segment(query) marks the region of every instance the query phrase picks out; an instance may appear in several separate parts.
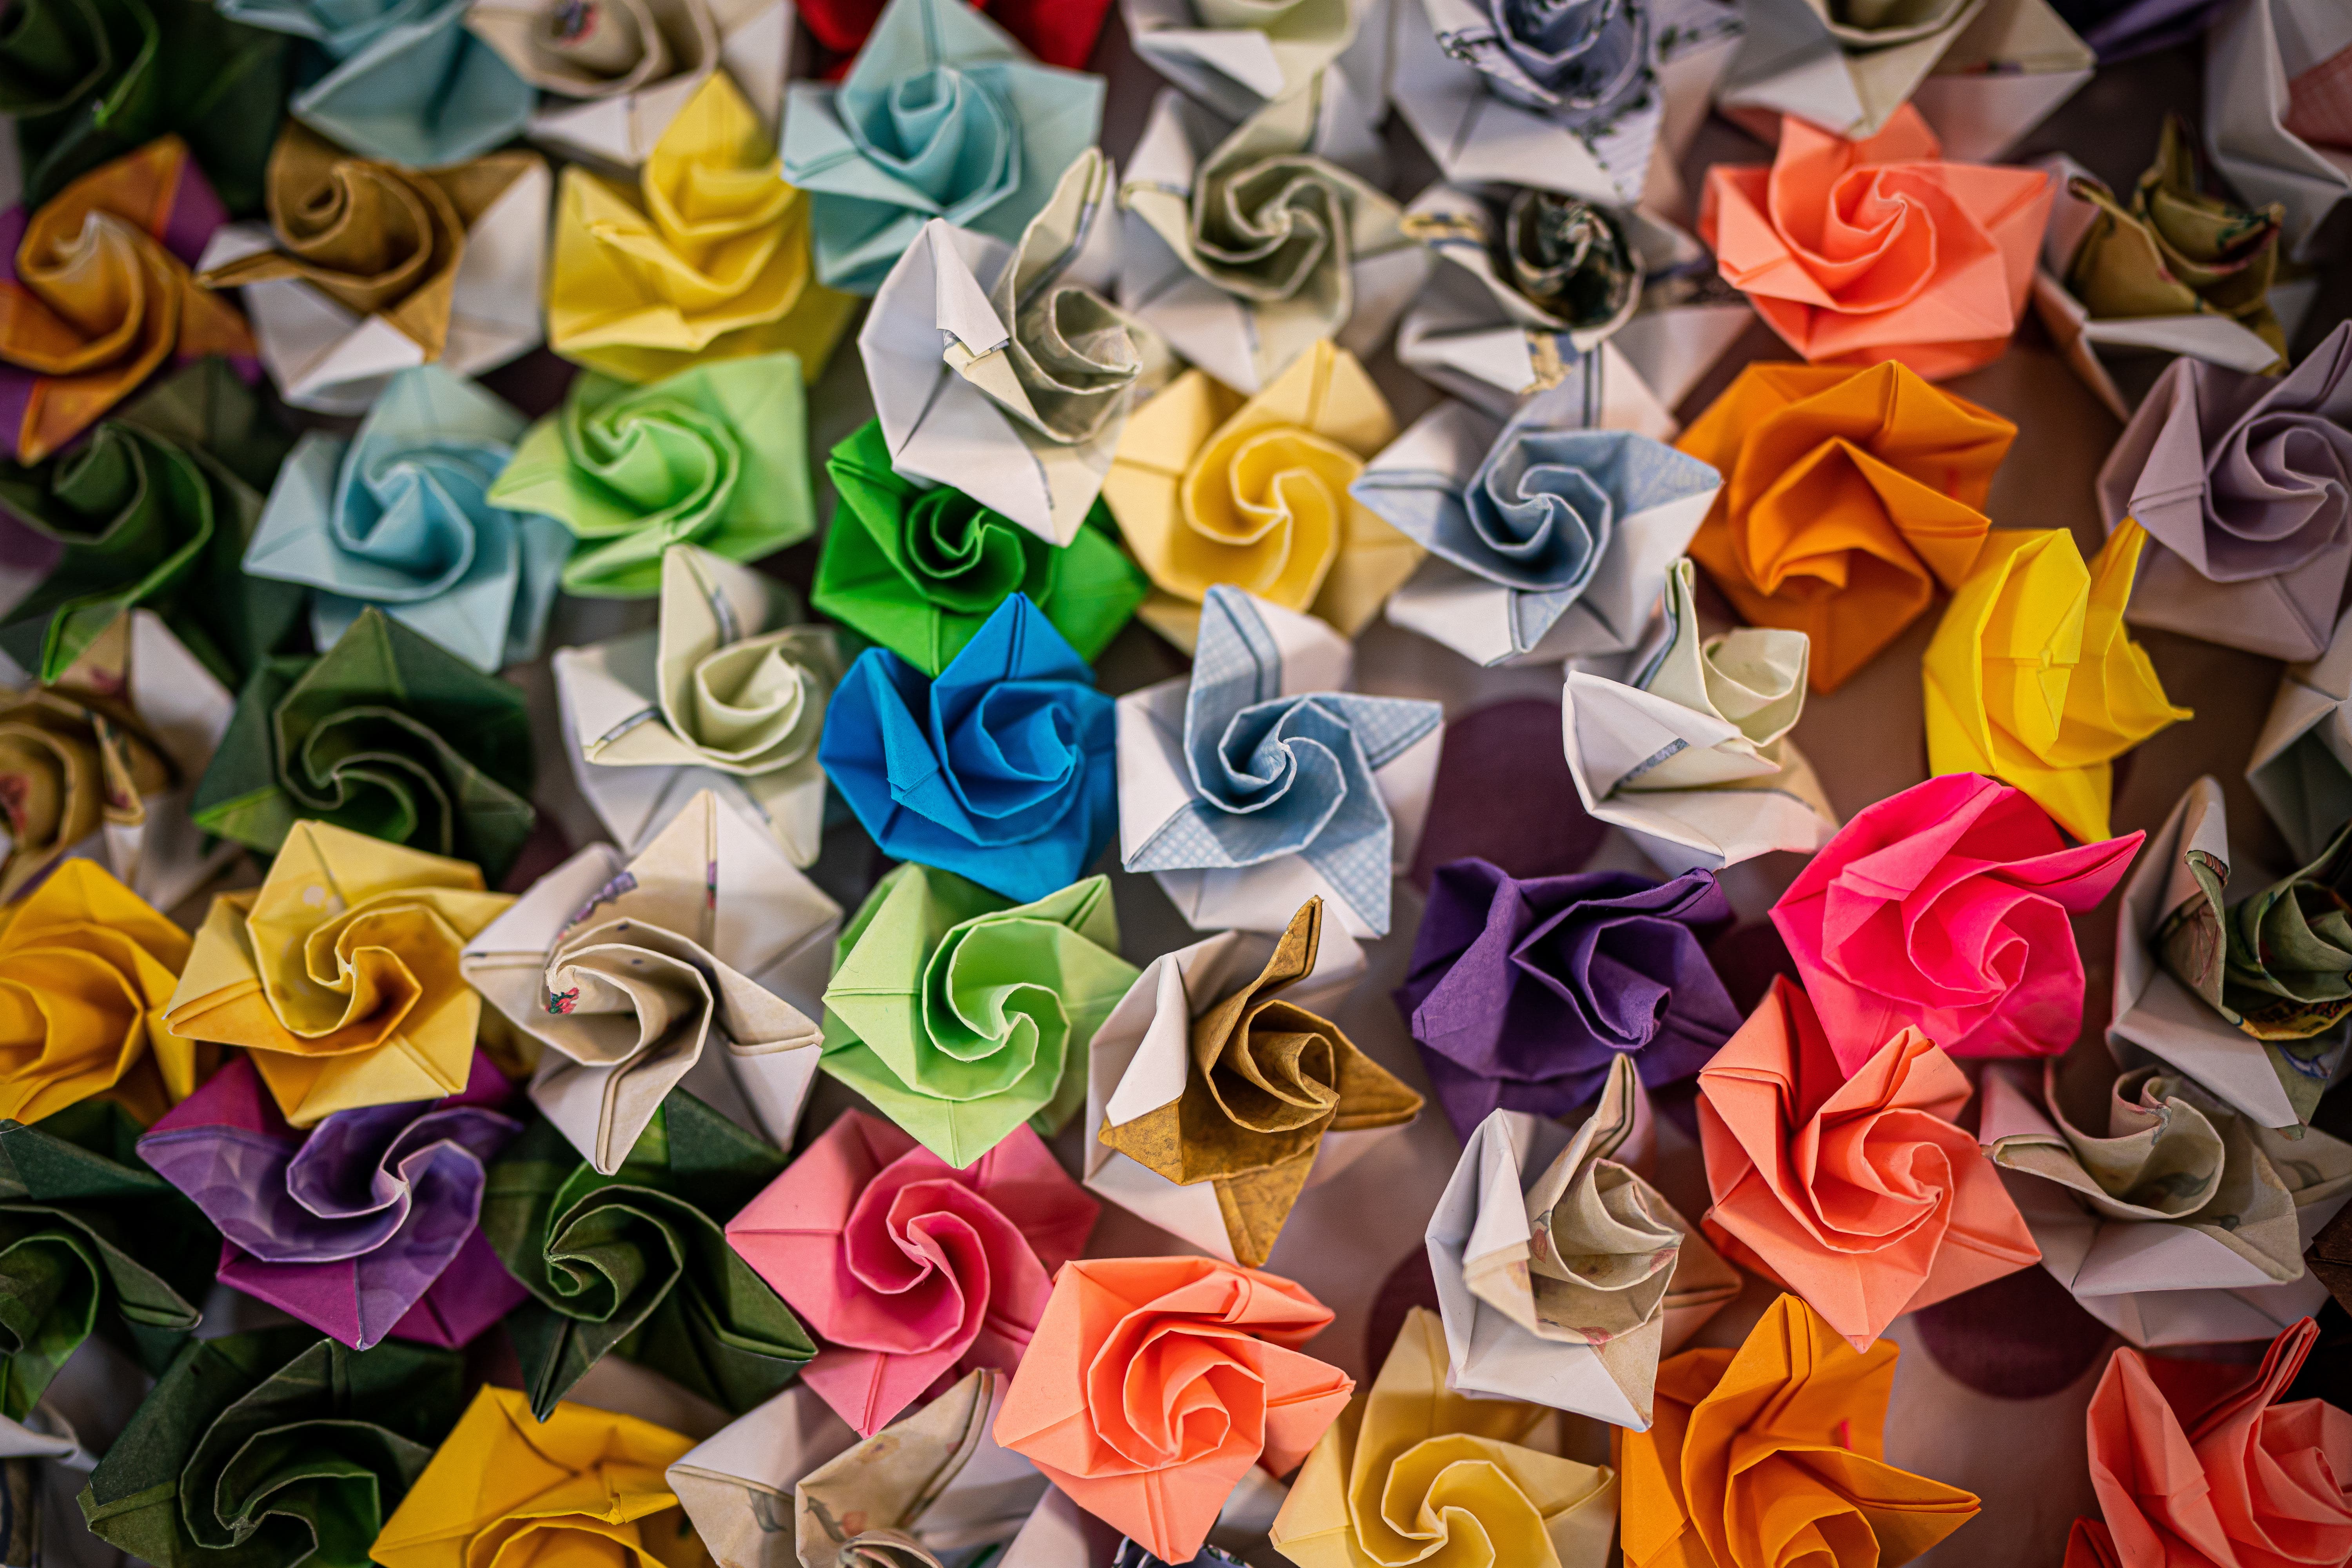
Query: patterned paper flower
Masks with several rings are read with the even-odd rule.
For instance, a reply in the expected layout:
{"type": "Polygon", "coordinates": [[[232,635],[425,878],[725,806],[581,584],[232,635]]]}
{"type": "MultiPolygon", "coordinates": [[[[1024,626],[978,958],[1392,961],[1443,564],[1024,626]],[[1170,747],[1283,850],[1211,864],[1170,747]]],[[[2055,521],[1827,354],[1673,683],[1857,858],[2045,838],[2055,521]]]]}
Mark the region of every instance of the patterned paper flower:
{"type": "Polygon", "coordinates": [[[0,693],[0,817],[7,830],[7,848],[0,857],[0,899],[13,899],[50,868],[107,829],[128,833],[142,825],[148,798],[164,793],[175,782],[173,763],[139,724],[128,705],[73,688],[36,688],[22,693],[0,693]]]}

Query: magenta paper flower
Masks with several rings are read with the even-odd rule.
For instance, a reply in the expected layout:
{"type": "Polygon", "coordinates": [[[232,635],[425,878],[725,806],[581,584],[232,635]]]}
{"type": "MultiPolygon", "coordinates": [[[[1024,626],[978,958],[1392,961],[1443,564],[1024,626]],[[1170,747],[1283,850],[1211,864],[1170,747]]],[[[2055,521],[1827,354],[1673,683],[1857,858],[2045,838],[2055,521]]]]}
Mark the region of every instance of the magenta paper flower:
{"type": "Polygon", "coordinates": [[[979,1367],[1013,1371],[1050,1300],[1054,1273],[1086,1245],[1099,1208],[1060,1167],[1037,1134],[1024,1124],[966,1170],[950,1166],[891,1122],[847,1110],[725,1227],[730,1243],[825,1342],[801,1378],[863,1436],[871,1436],[936,1384],[979,1367]]]}

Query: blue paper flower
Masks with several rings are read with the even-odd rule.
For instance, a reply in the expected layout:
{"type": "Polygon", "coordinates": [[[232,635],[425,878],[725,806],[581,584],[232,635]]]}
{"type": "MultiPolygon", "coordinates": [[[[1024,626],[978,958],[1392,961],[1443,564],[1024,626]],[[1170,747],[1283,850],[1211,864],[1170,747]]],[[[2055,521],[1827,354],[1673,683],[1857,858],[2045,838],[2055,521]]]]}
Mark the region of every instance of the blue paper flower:
{"type": "Polygon", "coordinates": [[[823,769],[885,854],[951,871],[1017,901],[1034,901],[1076,881],[1110,839],[1117,816],[1114,703],[1094,689],[1092,671],[1024,595],[1009,595],[934,680],[887,648],[871,648],[858,658],[832,698],[818,749],[823,769]]]}

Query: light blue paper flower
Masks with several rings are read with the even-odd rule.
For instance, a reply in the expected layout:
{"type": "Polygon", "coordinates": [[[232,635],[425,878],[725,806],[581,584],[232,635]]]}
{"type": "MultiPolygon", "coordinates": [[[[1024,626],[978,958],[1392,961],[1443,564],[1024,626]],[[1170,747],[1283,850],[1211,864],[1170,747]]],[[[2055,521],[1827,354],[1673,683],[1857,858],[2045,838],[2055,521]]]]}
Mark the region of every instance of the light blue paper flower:
{"type": "Polygon", "coordinates": [[[784,179],[811,194],[814,266],[823,283],[870,296],[933,216],[1013,245],[1051,196],[1064,169],[1098,137],[1104,90],[1101,78],[1037,64],[1012,37],[962,0],[892,0],[841,84],[792,83],[782,149],[784,179]]]}
{"type": "Polygon", "coordinates": [[[294,116],[361,156],[412,166],[431,167],[462,162],[488,151],[522,132],[535,102],[535,91],[495,50],[465,27],[470,0],[216,0],[220,14],[236,21],[311,40],[321,54],[289,102],[294,116]]]}
{"type": "Polygon", "coordinates": [[[934,680],[887,648],[868,648],[853,666],[828,705],[818,755],[825,773],[886,855],[951,871],[1020,902],[1034,901],[1076,881],[1108,842],[1117,821],[1114,702],[1095,689],[1092,670],[1025,595],[1009,595],[934,680]]]}
{"type": "Polygon", "coordinates": [[[508,462],[526,422],[519,413],[472,383],[429,363],[392,376],[353,438],[312,432],[301,437],[271,490],[243,564],[254,575],[310,584],[316,645],[328,648],[371,604],[485,671],[536,657],[572,538],[562,525],[549,518],[489,505],[486,491],[508,462]]]}

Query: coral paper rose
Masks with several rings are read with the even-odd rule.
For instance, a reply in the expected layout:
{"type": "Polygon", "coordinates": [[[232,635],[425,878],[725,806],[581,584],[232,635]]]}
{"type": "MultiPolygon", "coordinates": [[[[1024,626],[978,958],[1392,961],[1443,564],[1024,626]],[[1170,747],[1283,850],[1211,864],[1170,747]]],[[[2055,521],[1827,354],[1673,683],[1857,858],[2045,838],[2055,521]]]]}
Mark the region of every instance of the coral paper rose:
{"type": "Polygon", "coordinates": [[[1019,1363],[1045,1309],[1055,1271],[1084,1247],[1099,1209],[1057,1165],[1035,1131],[1022,1126],[965,1171],[950,1166],[891,1123],[853,1110],[845,1111],[726,1226],[729,1242],[825,1342],[801,1378],[863,1435],[870,1436],[941,1381],[982,1366],[1009,1373],[1019,1363]]]}
{"type": "Polygon", "coordinates": [[[2120,882],[2145,833],[2069,847],[2045,813],[2018,790],[1970,773],[1938,776],[1863,809],[1803,869],[1770,910],[1830,1037],[1840,1069],[1853,1073],[1896,1030],[1912,1025],[1952,1056],[2053,1056],[2074,1045],[2082,1023],[2084,974],[2069,917],[2095,908],[2120,882]]]}
{"type": "Polygon", "coordinates": [[[1945,163],[1940,142],[1916,109],[1906,104],[1870,138],[1848,142],[1792,116],[1783,118],[1776,159],[1769,167],[1717,165],[1709,171],[1699,219],[1700,237],[1717,251],[1723,277],[1744,291],[1769,324],[1809,362],[1864,365],[1894,359],[1935,380],[1988,364],[2006,350],[2024,306],[2055,189],[2046,171],[1945,163]]]}
{"type": "Polygon", "coordinates": [[[1197,1553],[1226,1498],[1255,1463],[1278,1478],[1299,1463],[1346,1405],[1353,1380],[1296,1349],[1330,1323],[1333,1313],[1303,1289],[1277,1277],[1202,1258],[1154,1257],[1074,1261],[1063,1268],[1028,1351],[1017,1370],[993,1431],[998,1443],[1030,1458],[1066,1493],[1167,1563],[1187,1563],[1197,1553]]]}
{"type": "Polygon", "coordinates": [[[1895,1316],[1969,1289],[2038,1261],[2040,1251],[1974,1136],[1953,1122],[1972,1091],[1959,1067],[1914,1026],[1901,1029],[1846,1075],[1805,994],[1778,975],[1762,1005],[1699,1075],[1699,1122],[1713,1205],[1702,1223],[1730,1258],[1799,1294],[1863,1352],[1895,1316]]]}

